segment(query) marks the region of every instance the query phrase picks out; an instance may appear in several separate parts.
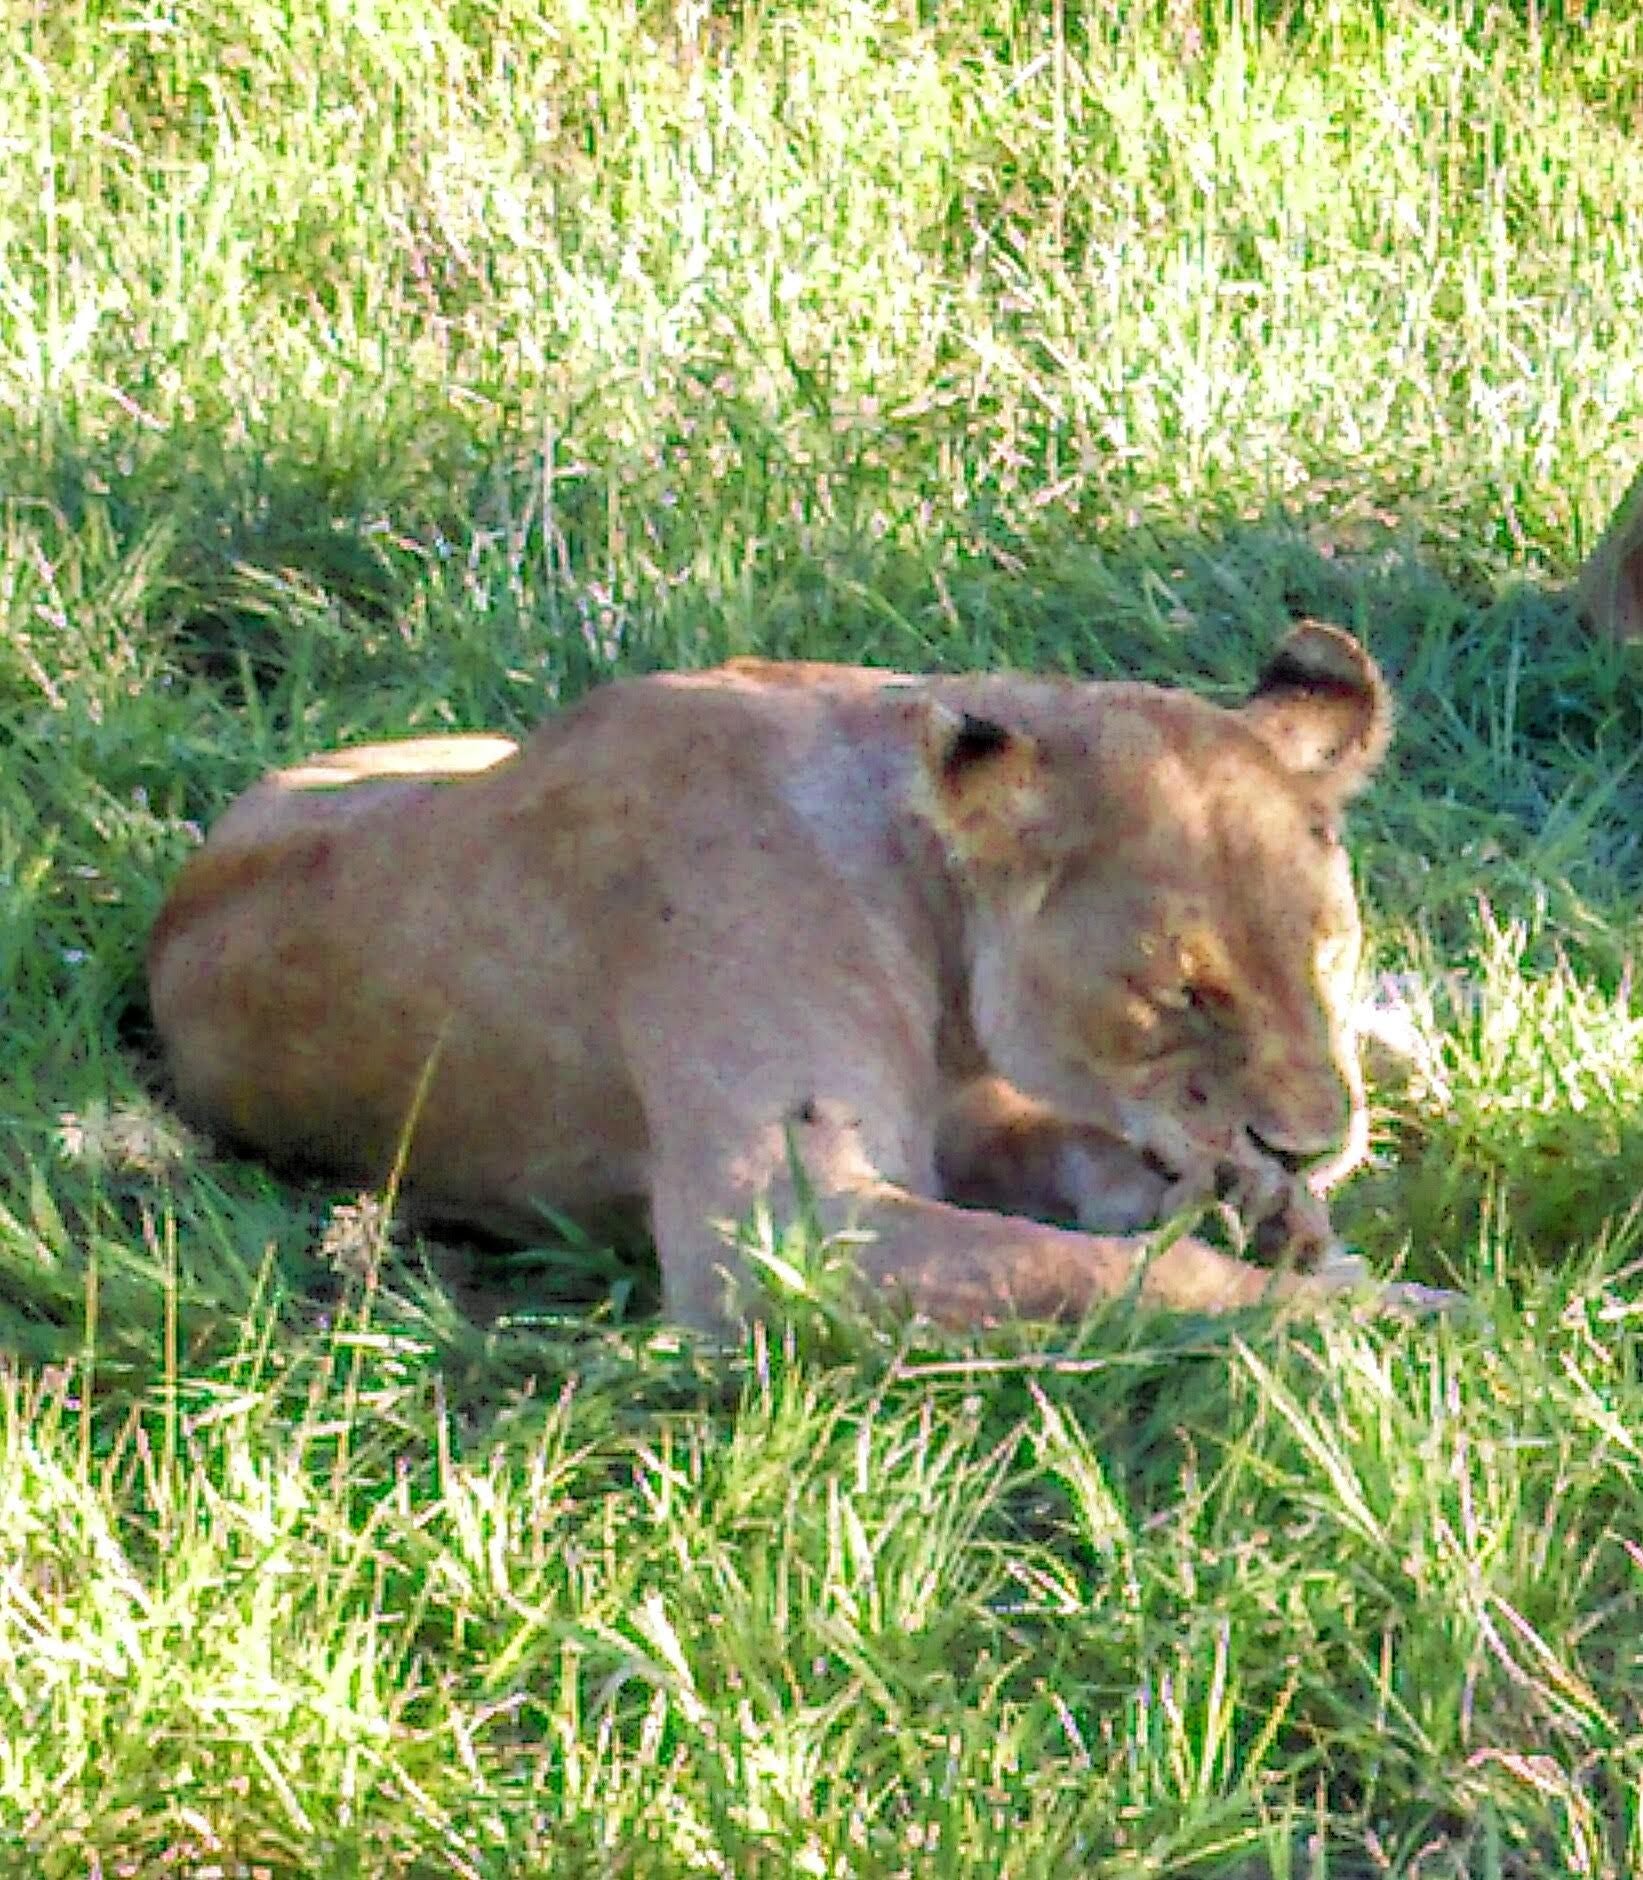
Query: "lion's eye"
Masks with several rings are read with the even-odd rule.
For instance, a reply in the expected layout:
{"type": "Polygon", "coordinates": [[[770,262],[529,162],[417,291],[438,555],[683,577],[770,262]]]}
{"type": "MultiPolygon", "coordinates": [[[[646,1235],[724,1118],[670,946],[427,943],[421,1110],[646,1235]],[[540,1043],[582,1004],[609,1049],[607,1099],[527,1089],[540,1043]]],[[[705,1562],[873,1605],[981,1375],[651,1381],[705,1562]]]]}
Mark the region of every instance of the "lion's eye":
{"type": "Polygon", "coordinates": [[[1198,1015],[1220,1021],[1226,1019],[1231,1013],[1235,1004],[1233,996],[1222,987],[1199,982],[1186,984],[1181,993],[1182,1007],[1198,1015]]]}
{"type": "Polygon", "coordinates": [[[1171,1013],[1215,1017],[1222,1015],[1231,1005],[1230,995],[1215,987],[1189,982],[1175,988],[1163,988],[1152,991],[1152,1001],[1160,1010],[1171,1013]]]}

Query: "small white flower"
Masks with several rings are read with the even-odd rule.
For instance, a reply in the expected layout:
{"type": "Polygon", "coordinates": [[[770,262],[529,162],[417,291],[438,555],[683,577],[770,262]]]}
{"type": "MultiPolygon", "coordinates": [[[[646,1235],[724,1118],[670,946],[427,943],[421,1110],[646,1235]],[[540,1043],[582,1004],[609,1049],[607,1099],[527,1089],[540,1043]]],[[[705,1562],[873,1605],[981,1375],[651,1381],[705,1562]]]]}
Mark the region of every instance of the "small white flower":
{"type": "Polygon", "coordinates": [[[94,1166],[161,1176],[175,1170],[200,1149],[199,1140],[173,1113],[152,1102],[111,1105],[99,1099],[88,1103],[83,1113],[64,1111],[58,1116],[58,1143],[64,1159],[94,1166]]]}

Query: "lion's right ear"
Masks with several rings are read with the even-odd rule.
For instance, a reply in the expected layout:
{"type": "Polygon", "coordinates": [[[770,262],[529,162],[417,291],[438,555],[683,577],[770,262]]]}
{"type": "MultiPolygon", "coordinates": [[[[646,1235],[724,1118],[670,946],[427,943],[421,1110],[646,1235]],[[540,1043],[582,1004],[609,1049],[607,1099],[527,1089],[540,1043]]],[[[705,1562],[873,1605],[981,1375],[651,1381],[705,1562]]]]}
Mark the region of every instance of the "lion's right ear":
{"type": "Polygon", "coordinates": [[[1342,800],[1359,790],[1382,761],[1391,738],[1393,715],[1390,693],[1376,663],[1354,636],[1324,622],[1303,621],[1277,646],[1242,713],[1289,769],[1313,777],[1342,800]]]}
{"type": "Polygon", "coordinates": [[[1016,861],[1021,856],[1024,839],[1043,823],[1048,805],[1042,756],[1036,739],[990,718],[953,710],[929,698],[918,701],[921,772],[918,805],[958,860],[976,863],[1016,861]]]}

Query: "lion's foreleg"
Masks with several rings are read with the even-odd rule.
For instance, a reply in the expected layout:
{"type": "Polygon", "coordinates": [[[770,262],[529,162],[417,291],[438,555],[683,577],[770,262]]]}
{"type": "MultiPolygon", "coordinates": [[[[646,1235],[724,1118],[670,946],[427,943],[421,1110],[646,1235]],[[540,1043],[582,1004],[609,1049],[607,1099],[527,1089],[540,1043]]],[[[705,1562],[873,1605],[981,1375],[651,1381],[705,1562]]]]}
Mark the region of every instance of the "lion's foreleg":
{"type": "Polygon", "coordinates": [[[997,1077],[976,1078],[947,1106],[937,1134],[937,1166],[943,1198],[965,1206],[1076,1224],[1095,1233],[1128,1233],[1166,1219],[1165,1197],[1171,1186],[1171,1174],[1104,1129],[1072,1122],[997,1077]]]}
{"type": "Polygon", "coordinates": [[[733,1157],[712,1157],[695,1149],[659,1159],[652,1207],[668,1312],[677,1320],[720,1329],[747,1313],[753,1289],[733,1228],[762,1199],[779,1220],[806,1217],[819,1234],[844,1244],[866,1293],[951,1327],[975,1327],[1013,1319],[1078,1319],[1103,1302],[1134,1293],[1144,1302],[1177,1309],[1217,1312],[1270,1299],[1322,1297],[1339,1282],[1265,1270],[1185,1237],[1160,1250],[1141,1237],[1071,1231],[1012,1215],[950,1205],[883,1177],[867,1149],[858,1119],[835,1103],[804,1104],[798,1114],[743,1136],[733,1157]]]}

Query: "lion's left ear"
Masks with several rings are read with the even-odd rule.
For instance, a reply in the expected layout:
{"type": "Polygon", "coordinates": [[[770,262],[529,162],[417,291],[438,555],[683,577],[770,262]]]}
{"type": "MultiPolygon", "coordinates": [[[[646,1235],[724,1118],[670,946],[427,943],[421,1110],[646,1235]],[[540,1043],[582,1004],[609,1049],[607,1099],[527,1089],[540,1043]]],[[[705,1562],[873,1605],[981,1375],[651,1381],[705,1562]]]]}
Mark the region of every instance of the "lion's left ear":
{"type": "Polygon", "coordinates": [[[1304,621],[1281,642],[1260,677],[1242,713],[1289,769],[1315,778],[1344,799],[1362,788],[1384,757],[1391,738],[1393,713],[1390,694],[1379,668],[1359,642],[1344,630],[1316,621],[1304,621]]]}
{"type": "Polygon", "coordinates": [[[923,776],[919,796],[922,811],[958,859],[975,864],[1019,863],[1031,847],[1034,833],[1044,825],[1047,808],[1046,782],[1039,744],[1031,735],[970,712],[956,712],[933,700],[921,699],[917,705],[923,776]]]}

